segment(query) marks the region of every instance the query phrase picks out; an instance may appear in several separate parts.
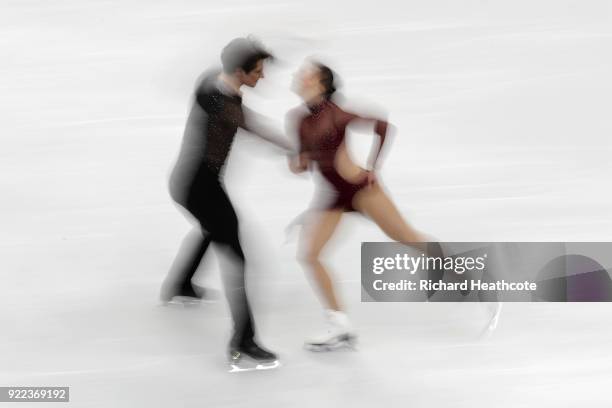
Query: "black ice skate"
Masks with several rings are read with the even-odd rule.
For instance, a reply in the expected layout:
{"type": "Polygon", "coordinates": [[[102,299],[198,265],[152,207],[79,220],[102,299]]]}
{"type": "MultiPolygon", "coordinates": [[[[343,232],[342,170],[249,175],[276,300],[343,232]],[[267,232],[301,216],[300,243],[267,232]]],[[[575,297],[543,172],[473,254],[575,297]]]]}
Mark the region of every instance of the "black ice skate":
{"type": "Polygon", "coordinates": [[[234,347],[230,346],[229,353],[230,372],[237,372],[261,370],[273,369],[280,366],[280,362],[275,354],[260,347],[254,341],[250,341],[238,347],[234,347]]]}

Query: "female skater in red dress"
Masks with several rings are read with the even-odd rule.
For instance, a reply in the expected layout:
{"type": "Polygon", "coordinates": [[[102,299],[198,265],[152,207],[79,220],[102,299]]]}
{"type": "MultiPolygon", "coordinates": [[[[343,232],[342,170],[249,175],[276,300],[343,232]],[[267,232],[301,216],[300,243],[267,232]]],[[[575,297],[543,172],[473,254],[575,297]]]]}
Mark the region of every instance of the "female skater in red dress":
{"type": "Polygon", "coordinates": [[[357,211],[371,219],[393,240],[424,250],[426,237],[407,224],[376,178],[375,170],[378,164],[378,158],[387,134],[388,124],[383,120],[363,117],[344,111],[331,100],[335,91],[334,74],[330,68],[317,62],[309,62],[299,71],[294,84],[295,90],[305,103],[309,111],[300,115],[295,111],[291,112],[289,119],[295,126],[299,142],[299,152],[290,161],[290,169],[296,173],[312,169],[313,163],[331,186],[335,196],[330,204],[311,212],[312,218],[304,224],[300,239],[301,259],[307,268],[313,271],[315,284],[322,294],[328,326],[326,333],[306,341],[306,346],[311,349],[329,349],[353,342],[355,334],[338,300],[330,275],[320,259],[321,252],[333,234],[344,212],[357,211]],[[348,124],[358,121],[373,123],[375,132],[380,138],[380,144],[370,160],[369,170],[361,168],[349,159],[344,136],[348,124]]]}

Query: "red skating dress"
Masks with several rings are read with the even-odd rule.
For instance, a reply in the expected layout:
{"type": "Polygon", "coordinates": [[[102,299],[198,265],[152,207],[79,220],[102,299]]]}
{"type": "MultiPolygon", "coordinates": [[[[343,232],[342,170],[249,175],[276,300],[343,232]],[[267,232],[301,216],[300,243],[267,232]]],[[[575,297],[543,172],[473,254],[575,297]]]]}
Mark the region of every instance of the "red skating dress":
{"type": "Polygon", "coordinates": [[[375,131],[381,138],[379,152],[383,145],[388,125],[385,121],[361,117],[343,110],[328,100],[314,106],[309,106],[310,114],[302,118],[298,125],[300,148],[300,154],[306,154],[311,161],[316,162],[322,175],[331,185],[335,193],[335,198],[327,208],[332,209],[342,209],[346,211],[355,211],[352,201],[356,193],[367,186],[367,178],[357,183],[348,181],[339,174],[335,166],[335,158],[345,139],[346,126],[355,119],[375,121],[375,131]]]}

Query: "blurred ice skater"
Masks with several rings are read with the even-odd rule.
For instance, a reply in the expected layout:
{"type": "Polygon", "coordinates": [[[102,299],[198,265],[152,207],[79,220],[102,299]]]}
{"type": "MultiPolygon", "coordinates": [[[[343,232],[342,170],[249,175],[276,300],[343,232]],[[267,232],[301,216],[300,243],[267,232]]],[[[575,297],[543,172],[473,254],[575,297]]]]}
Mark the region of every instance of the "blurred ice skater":
{"type": "Polygon", "coordinates": [[[294,123],[299,142],[299,153],[290,162],[290,169],[296,173],[311,169],[315,162],[321,174],[331,187],[334,196],[329,204],[319,205],[308,214],[309,220],[304,223],[300,240],[301,250],[300,256],[306,266],[313,271],[315,283],[321,291],[326,310],[328,328],[325,333],[306,341],[306,346],[313,350],[329,349],[353,343],[355,333],[338,300],[331,277],[320,259],[321,252],[333,234],[344,212],[357,211],[370,218],[392,239],[425,251],[427,238],[422,234],[407,224],[376,178],[375,171],[379,163],[378,159],[387,133],[388,123],[383,120],[359,116],[345,111],[335,104],[332,99],[336,88],[334,73],[330,68],[318,62],[311,61],[306,63],[295,78],[294,88],[308,109],[297,109],[289,113],[288,121],[294,123]],[[348,124],[360,121],[373,124],[375,133],[380,137],[380,145],[372,152],[368,170],[361,168],[349,158],[345,141],[345,132],[348,124]]]}
{"type": "MultiPolygon", "coordinates": [[[[230,361],[239,363],[244,355],[259,362],[276,361],[276,355],[260,347],[255,340],[255,329],[245,287],[245,258],[239,239],[238,219],[222,182],[222,172],[238,127],[252,132],[257,125],[256,114],[242,105],[241,86],[255,87],[258,81],[264,77],[264,61],[272,56],[258,43],[248,38],[236,38],[222,50],[221,58],[223,69],[205,74],[197,86],[193,105],[187,123],[178,159],[170,178],[171,197],[197,221],[193,230],[185,239],[167,277],[162,286],[160,298],[164,302],[171,302],[176,296],[196,300],[203,296],[202,289],[195,288],[191,280],[211,242],[216,243],[231,261],[232,267],[222,271],[222,277],[233,320],[233,333],[229,346],[230,361]]],[[[288,150],[290,143],[277,136],[262,135],[263,131],[257,134],[288,150]]]]}

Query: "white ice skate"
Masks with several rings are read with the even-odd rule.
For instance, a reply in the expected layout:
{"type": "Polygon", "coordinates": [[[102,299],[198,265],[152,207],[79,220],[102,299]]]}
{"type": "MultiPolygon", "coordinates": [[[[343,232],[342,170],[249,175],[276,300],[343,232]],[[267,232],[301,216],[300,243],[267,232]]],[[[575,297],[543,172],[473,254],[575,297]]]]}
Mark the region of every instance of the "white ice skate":
{"type": "Polygon", "coordinates": [[[496,329],[498,325],[503,303],[501,302],[492,302],[490,306],[491,310],[491,317],[487,325],[482,333],[481,338],[485,339],[491,336],[496,329]]]}
{"type": "Polygon", "coordinates": [[[325,333],[306,340],[304,346],[307,350],[314,351],[331,351],[343,348],[355,349],[357,337],[345,313],[339,311],[327,310],[326,313],[327,329],[325,333]]]}

